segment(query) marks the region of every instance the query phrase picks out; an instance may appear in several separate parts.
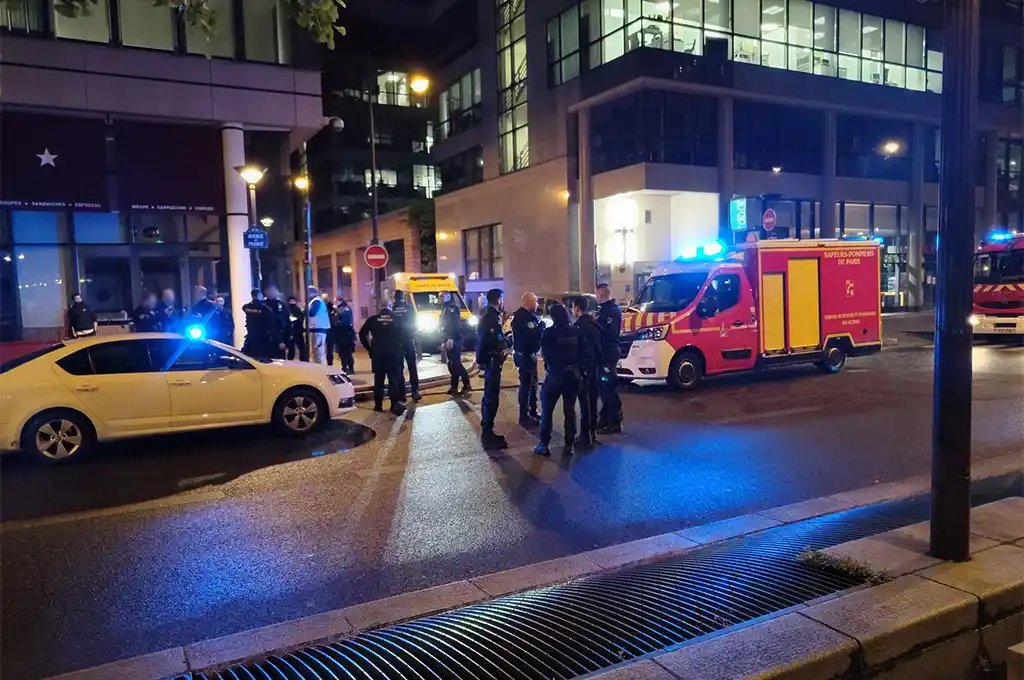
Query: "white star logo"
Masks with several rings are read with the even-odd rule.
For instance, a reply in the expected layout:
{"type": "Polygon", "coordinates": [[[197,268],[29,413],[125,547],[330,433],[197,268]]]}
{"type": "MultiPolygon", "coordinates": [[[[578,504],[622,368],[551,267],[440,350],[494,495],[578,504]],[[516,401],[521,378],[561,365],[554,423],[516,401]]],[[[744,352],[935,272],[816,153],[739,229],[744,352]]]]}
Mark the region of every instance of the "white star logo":
{"type": "Polygon", "coordinates": [[[44,153],[35,155],[40,159],[40,167],[47,165],[52,167],[56,167],[54,162],[59,156],[59,155],[51,153],[48,148],[44,148],[44,153]]]}

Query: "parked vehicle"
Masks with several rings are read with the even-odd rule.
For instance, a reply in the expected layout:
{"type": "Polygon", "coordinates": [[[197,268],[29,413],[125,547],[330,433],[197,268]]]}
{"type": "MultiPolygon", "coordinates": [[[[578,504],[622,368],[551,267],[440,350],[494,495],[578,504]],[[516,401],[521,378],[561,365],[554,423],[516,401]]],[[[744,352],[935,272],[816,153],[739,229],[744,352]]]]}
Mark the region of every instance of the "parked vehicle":
{"type": "Polygon", "coordinates": [[[415,311],[417,327],[417,339],[421,350],[436,350],[440,343],[440,316],[444,303],[444,294],[453,294],[458,303],[463,326],[463,335],[466,339],[467,346],[472,347],[475,340],[478,318],[470,311],[457,287],[454,275],[445,273],[408,273],[400,272],[391,276],[388,281],[388,288],[393,291],[402,290],[415,311]]]}
{"type": "Polygon", "coordinates": [[[827,374],[842,371],[848,356],[860,356],[880,351],[881,336],[879,247],[877,243],[786,239],[741,244],[728,249],[717,241],[700,248],[689,248],[678,261],[654,271],[633,305],[624,311],[617,373],[621,379],[665,380],[676,389],[695,389],[705,376],[803,362],[815,363],[827,374]]]}
{"type": "Polygon", "coordinates": [[[975,254],[974,265],[973,312],[969,320],[975,337],[996,336],[1017,336],[1024,339],[1024,234],[996,232],[989,236],[975,254]]]}

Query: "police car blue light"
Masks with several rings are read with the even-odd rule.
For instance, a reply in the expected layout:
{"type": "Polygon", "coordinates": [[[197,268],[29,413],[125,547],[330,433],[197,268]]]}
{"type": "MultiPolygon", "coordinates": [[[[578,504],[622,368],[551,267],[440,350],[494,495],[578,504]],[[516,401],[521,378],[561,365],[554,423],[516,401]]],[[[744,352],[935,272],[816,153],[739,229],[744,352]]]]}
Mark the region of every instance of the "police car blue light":
{"type": "Polygon", "coordinates": [[[199,325],[192,325],[187,327],[185,333],[186,337],[192,340],[200,340],[204,338],[205,332],[203,327],[199,325]]]}

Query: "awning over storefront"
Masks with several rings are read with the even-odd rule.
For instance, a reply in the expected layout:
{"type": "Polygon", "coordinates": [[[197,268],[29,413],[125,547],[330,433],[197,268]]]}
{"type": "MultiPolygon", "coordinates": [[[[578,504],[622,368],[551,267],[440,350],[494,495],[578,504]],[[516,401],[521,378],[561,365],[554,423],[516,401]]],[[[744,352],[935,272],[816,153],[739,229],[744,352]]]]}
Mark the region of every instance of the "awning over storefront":
{"type": "Polygon", "coordinates": [[[0,205],[21,209],[45,209],[108,210],[106,145],[104,120],[96,118],[64,117],[25,112],[3,111],[0,116],[0,205]]]}
{"type": "Polygon", "coordinates": [[[114,128],[117,147],[117,180],[121,210],[210,212],[222,214],[225,210],[225,198],[221,139],[220,130],[213,127],[127,121],[115,121],[114,128]]]}

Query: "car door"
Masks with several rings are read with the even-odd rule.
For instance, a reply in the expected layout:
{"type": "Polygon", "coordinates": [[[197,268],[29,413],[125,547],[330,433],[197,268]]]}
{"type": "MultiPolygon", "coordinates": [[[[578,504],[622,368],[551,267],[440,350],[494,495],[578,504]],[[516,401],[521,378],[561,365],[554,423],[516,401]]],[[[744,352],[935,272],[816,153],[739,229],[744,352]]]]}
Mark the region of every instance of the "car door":
{"type": "Polygon", "coordinates": [[[100,343],[82,349],[59,360],[54,369],[61,380],[89,414],[101,421],[111,435],[122,435],[167,429],[170,425],[170,401],[166,379],[152,363],[145,340],[128,339],[100,343]]]}
{"type": "Polygon", "coordinates": [[[709,283],[704,292],[703,299],[716,298],[717,313],[702,320],[701,332],[718,332],[717,342],[708,343],[707,347],[715,349],[705,352],[708,373],[748,369],[755,364],[757,348],[757,328],[752,295],[750,288],[741,272],[724,272],[716,275],[709,283]]]}
{"type": "Polygon", "coordinates": [[[171,410],[171,424],[174,429],[189,429],[198,427],[253,423],[262,419],[262,378],[251,361],[205,341],[164,339],[152,341],[154,358],[159,357],[170,396],[171,410]]]}

